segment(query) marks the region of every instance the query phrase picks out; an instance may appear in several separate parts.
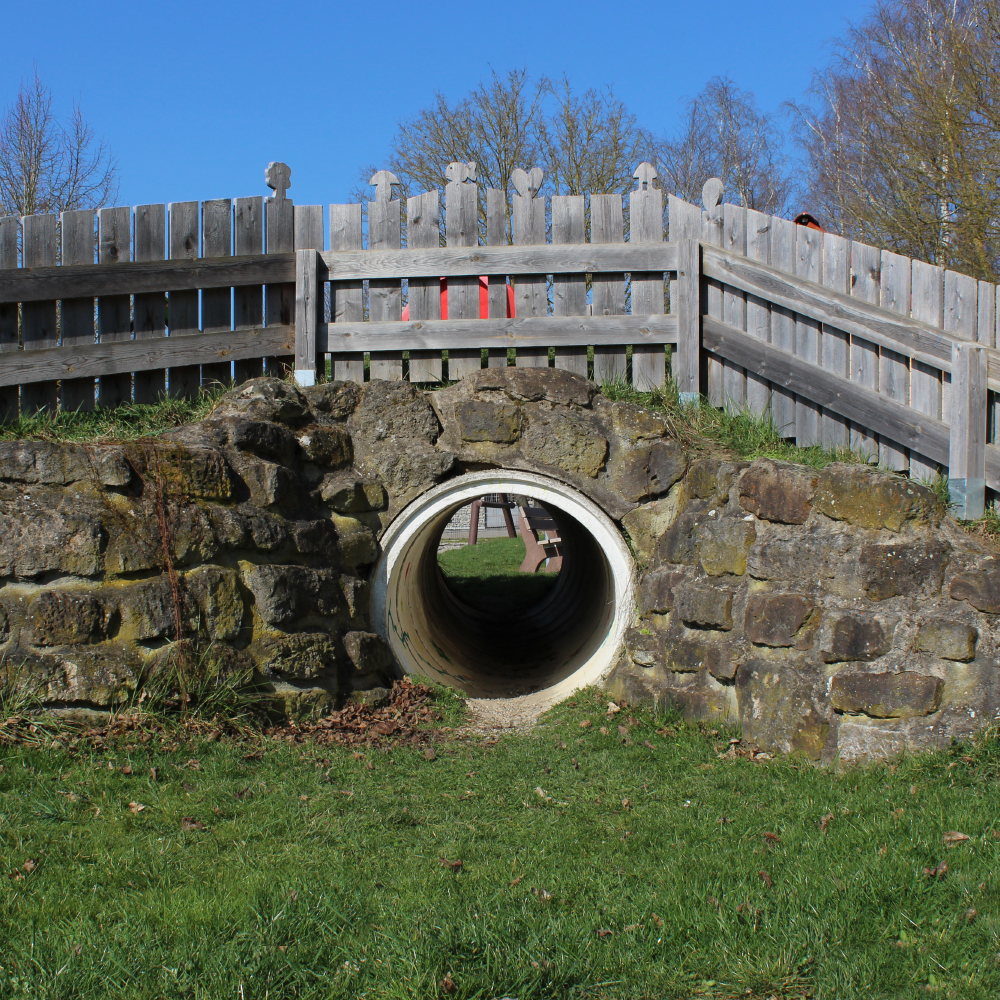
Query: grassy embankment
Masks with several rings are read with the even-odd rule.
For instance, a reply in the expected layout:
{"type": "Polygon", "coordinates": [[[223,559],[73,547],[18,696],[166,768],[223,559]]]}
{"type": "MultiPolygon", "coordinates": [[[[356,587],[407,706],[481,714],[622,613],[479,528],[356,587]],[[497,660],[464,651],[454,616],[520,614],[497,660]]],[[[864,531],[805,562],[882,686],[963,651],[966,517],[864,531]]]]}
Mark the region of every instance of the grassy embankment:
{"type": "MultiPolygon", "coordinates": [[[[622,998],[908,998],[927,995],[986,1000],[1000,993],[1000,749],[993,735],[972,746],[839,773],[797,759],[723,758],[733,733],[689,726],[633,708],[609,715],[599,693],[583,692],[551,713],[534,733],[495,740],[438,728],[435,755],[418,747],[379,749],[195,736],[188,730],[122,733],[106,747],[0,746],[0,861],[6,875],[0,889],[0,996],[14,998],[394,998],[411,997],[622,998]]],[[[444,724],[457,725],[458,709],[446,699],[444,724]]]]}

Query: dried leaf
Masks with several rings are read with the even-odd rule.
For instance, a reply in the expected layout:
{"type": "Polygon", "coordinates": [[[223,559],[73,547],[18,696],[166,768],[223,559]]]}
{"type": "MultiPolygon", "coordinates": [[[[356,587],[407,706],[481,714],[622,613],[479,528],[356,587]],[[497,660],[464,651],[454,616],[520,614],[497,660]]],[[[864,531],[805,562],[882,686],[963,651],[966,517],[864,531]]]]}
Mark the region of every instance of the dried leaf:
{"type": "Polygon", "coordinates": [[[655,924],[658,928],[661,928],[665,925],[663,919],[658,916],[654,911],[651,915],[653,920],[655,924]]]}
{"type": "Polygon", "coordinates": [[[892,814],[897,818],[900,818],[905,815],[906,811],[904,807],[899,807],[894,809],[892,814]]]}
{"type": "Polygon", "coordinates": [[[590,719],[585,719],[579,723],[579,728],[583,729],[587,729],[591,727],[593,723],[590,719]]]}
{"type": "Polygon", "coordinates": [[[525,876],[523,874],[510,881],[509,885],[512,887],[518,885],[522,881],[525,876]]]}
{"type": "Polygon", "coordinates": [[[542,889],[532,888],[532,893],[537,896],[540,902],[545,903],[551,902],[552,894],[542,889]]]}
{"type": "Polygon", "coordinates": [[[183,817],[181,820],[181,827],[182,831],[187,832],[204,829],[204,824],[192,817],[183,817]]]}
{"type": "Polygon", "coordinates": [[[639,928],[640,924],[632,924],[624,927],[623,930],[625,932],[630,932],[634,931],[639,928]]]}
{"type": "Polygon", "coordinates": [[[644,743],[648,748],[655,751],[656,747],[649,741],[645,739],[644,743]]]}
{"type": "Polygon", "coordinates": [[[8,873],[8,878],[13,881],[22,881],[25,877],[20,870],[15,870],[8,873]]]}
{"type": "Polygon", "coordinates": [[[965,914],[965,921],[968,923],[972,923],[976,919],[977,915],[977,910],[974,908],[968,908],[965,914]]]}
{"type": "Polygon", "coordinates": [[[622,806],[626,811],[630,811],[631,807],[629,798],[622,799],[622,806]]]}
{"type": "Polygon", "coordinates": [[[621,711],[621,707],[616,703],[612,701],[608,703],[607,710],[607,714],[611,716],[621,711]]]}
{"type": "Polygon", "coordinates": [[[630,730],[629,726],[625,725],[618,725],[618,732],[619,736],[624,737],[628,737],[630,730]]]}
{"type": "Polygon", "coordinates": [[[833,813],[830,812],[821,817],[820,826],[821,833],[825,835],[827,832],[829,821],[835,818],[833,813]]]}
{"type": "Polygon", "coordinates": [[[766,845],[771,846],[769,845],[777,844],[781,842],[780,836],[772,832],[765,831],[762,836],[766,845]]]}
{"type": "Polygon", "coordinates": [[[37,859],[26,859],[23,865],[23,870],[29,874],[34,871],[38,867],[38,863],[37,859]]]}
{"type": "Polygon", "coordinates": [[[158,781],[158,769],[155,767],[150,767],[150,779],[154,782],[158,781]]]}
{"type": "Polygon", "coordinates": [[[948,866],[946,862],[942,861],[939,864],[932,868],[926,867],[923,870],[923,874],[931,878],[943,878],[948,870],[948,866]]]}
{"type": "Polygon", "coordinates": [[[128,809],[134,814],[137,814],[146,809],[146,806],[133,801],[129,803],[128,809]]]}
{"type": "Polygon", "coordinates": [[[436,759],[436,753],[433,747],[427,747],[423,752],[424,758],[429,761],[432,761],[436,759]]]}
{"type": "Polygon", "coordinates": [[[887,855],[887,845],[883,844],[880,848],[878,852],[878,856],[883,856],[887,855]]]}
{"type": "Polygon", "coordinates": [[[463,868],[463,861],[459,859],[449,861],[446,857],[441,857],[439,860],[439,864],[453,871],[457,872],[463,868]]]}
{"type": "Polygon", "coordinates": [[[234,798],[237,800],[249,799],[253,797],[253,791],[248,787],[234,793],[234,798]]]}
{"type": "Polygon", "coordinates": [[[947,847],[953,847],[971,839],[969,835],[958,831],[948,831],[943,834],[943,841],[947,847]]]}
{"type": "Polygon", "coordinates": [[[711,906],[718,907],[719,905],[718,900],[714,896],[710,895],[707,897],[707,901],[711,906]]]}
{"type": "Polygon", "coordinates": [[[439,984],[442,991],[447,994],[453,993],[456,989],[456,985],[449,972],[439,984]]]}
{"type": "Polygon", "coordinates": [[[604,928],[598,928],[596,933],[599,938],[606,938],[614,934],[613,930],[604,928]]]}
{"type": "Polygon", "coordinates": [[[772,880],[770,876],[767,871],[763,870],[757,872],[762,879],[766,887],[771,888],[773,884],[772,880]]]}
{"type": "Polygon", "coordinates": [[[120,768],[120,772],[124,775],[132,775],[133,771],[130,765],[126,764],[120,768]]]}

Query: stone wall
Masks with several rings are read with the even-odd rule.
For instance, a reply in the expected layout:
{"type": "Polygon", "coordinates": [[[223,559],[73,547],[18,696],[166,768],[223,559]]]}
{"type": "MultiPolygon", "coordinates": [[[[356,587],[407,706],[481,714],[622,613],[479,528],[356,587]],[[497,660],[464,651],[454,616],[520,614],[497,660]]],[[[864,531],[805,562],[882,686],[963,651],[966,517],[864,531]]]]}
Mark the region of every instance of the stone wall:
{"type": "Polygon", "coordinates": [[[745,464],[688,456],[660,415],[602,396],[591,382],[555,369],[486,369],[450,388],[427,394],[404,382],[333,383],[300,390],[279,380],[257,379],[227,394],[206,421],[127,446],[0,442],[0,650],[7,675],[36,690],[50,707],[109,708],[167,666],[182,633],[204,671],[255,673],[285,699],[290,711],[317,711],[350,690],[384,685],[397,667],[369,619],[369,588],[380,533],[406,504],[443,479],[483,468],[523,469],[557,478],[589,496],[623,527],[638,563],[637,615],[608,686],[617,696],[678,704],[689,717],[740,720],[745,735],[764,749],[798,750],[817,760],[887,754],[964,734],[992,719],[1000,705],[995,624],[1000,608],[1000,560],[992,546],[959,530],[928,489],[857,466],[832,466],[821,472],[766,460],[745,464]]]}

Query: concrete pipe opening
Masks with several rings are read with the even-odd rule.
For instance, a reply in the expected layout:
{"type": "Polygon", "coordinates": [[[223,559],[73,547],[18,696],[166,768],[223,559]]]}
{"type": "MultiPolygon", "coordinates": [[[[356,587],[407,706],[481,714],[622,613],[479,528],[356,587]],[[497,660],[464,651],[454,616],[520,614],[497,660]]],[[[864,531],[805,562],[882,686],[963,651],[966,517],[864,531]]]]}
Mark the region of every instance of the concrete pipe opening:
{"type": "Polygon", "coordinates": [[[389,642],[403,670],[458,688],[473,698],[518,698],[526,709],[542,709],[579,688],[600,681],[610,670],[633,610],[635,569],[632,556],[617,527],[600,508],[578,491],[558,481],[530,473],[505,471],[468,473],[427,492],[403,510],[386,530],[374,579],[373,618],[376,629],[389,642]],[[456,511],[484,494],[530,494],[553,516],[563,542],[563,565],[554,585],[540,602],[516,614],[470,606],[451,593],[438,564],[438,547],[443,530],[456,511]]]}

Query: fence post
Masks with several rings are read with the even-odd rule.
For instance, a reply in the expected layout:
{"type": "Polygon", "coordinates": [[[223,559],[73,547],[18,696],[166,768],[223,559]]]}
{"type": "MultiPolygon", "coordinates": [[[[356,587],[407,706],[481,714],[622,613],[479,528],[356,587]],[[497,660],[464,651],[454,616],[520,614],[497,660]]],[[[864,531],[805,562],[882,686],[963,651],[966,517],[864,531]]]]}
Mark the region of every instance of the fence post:
{"type": "Polygon", "coordinates": [[[319,284],[320,254],[314,249],[296,250],[295,319],[295,383],[300,386],[313,386],[316,382],[316,366],[318,327],[320,318],[319,305],[322,301],[319,284]]]}
{"type": "Polygon", "coordinates": [[[681,404],[698,403],[701,387],[701,272],[701,245],[699,240],[687,238],[678,241],[678,279],[677,283],[678,343],[675,373],[681,404]]]}
{"type": "Polygon", "coordinates": [[[964,341],[954,341],[952,345],[952,389],[949,470],[949,490],[955,518],[973,521],[983,516],[985,508],[985,472],[987,417],[987,367],[988,351],[985,345],[964,341]]]}

